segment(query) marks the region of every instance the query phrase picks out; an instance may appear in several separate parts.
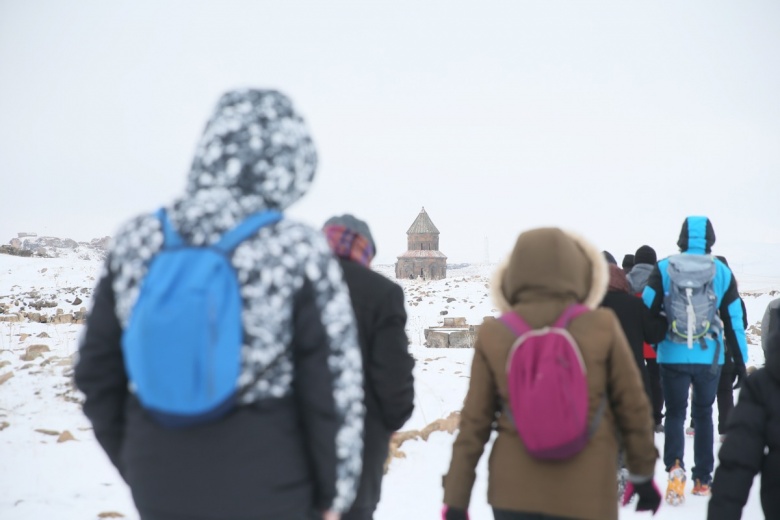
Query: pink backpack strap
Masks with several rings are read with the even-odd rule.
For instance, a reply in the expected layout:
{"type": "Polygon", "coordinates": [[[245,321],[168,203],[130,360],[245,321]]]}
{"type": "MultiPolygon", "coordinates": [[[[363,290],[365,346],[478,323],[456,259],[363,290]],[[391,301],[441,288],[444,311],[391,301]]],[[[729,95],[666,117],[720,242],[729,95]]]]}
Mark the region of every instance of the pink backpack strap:
{"type": "Polygon", "coordinates": [[[561,328],[566,328],[569,323],[574,319],[584,313],[588,312],[591,309],[581,304],[573,304],[568,306],[555,322],[552,327],[561,328]]]}
{"type": "Polygon", "coordinates": [[[517,337],[521,336],[527,332],[531,331],[532,329],[515,311],[509,311],[500,316],[499,320],[505,324],[517,337]]]}
{"type": "MultiPolygon", "coordinates": [[[[500,316],[499,320],[503,322],[518,337],[533,329],[514,311],[508,311],[500,316]]],[[[566,308],[553,325],[553,327],[560,328],[566,328],[569,322],[580,315],[591,310],[582,304],[572,304],[566,308]]]]}

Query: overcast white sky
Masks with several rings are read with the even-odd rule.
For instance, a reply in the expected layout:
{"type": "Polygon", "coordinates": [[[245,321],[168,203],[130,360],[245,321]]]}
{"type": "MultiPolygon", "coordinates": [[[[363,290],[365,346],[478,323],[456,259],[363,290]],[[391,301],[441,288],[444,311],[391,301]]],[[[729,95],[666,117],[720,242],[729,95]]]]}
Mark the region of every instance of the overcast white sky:
{"type": "Polygon", "coordinates": [[[673,252],[682,221],[687,214],[705,214],[711,217],[719,240],[714,251],[735,258],[749,272],[752,256],[775,255],[769,270],[780,272],[780,1],[672,1],[640,2],[394,1],[390,2],[340,1],[76,1],[0,0],[0,244],[22,231],[86,240],[113,233],[124,219],[167,203],[181,191],[198,136],[221,91],[238,86],[273,87],[288,93],[308,121],[321,158],[315,186],[288,214],[317,226],[333,214],[351,212],[369,222],[379,247],[379,263],[390,263],[406,249],[406,230],[423,205],[441,232],[440,247],[452,262],[496,261],[507,253],[519,231],[546,224],[576,229],[619,258],[646,242],[665,254],[673,252]]]}

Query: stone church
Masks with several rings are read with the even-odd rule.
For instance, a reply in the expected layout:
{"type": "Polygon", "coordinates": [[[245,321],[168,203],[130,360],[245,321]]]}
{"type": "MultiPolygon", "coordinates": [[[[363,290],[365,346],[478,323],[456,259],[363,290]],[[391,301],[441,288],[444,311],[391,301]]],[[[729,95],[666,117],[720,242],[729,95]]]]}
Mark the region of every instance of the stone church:
{"type": "Polygon", "coordinates": [[[398,258],[396,265],[396,278],[402,279],[422,278],[428,280],[442,279],[446,277],[446,256],[439,249],[439,231],[433,223],[423,207],[421,211],[407,232],[408,250],[398,258]]]}

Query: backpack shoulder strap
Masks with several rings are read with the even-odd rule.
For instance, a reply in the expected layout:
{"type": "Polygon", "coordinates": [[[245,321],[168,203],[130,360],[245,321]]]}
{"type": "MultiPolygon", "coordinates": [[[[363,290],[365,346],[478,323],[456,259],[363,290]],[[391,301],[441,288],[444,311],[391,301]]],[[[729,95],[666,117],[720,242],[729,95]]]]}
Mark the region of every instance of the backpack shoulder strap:
{"type": "Polygon", "coordinates": [[[558,328],[566,328],[570,321],[571,321],[582,314],[588,312],[590,308],[578,303],[568,306],[555,322],[553,327],[558,328]]]}
{"type": "MultiPolygon", "coordinates": [[[[533,329],[514,311],[508,311],[500,316],[499,320],[503,323],[518,336],[520,336],[533,329]]],[[[569,322],[578,316],[591,310],[582,304],[573,304],[567,307],[552,326],[555,328],[566,328],[569,322]]]]}
{"type": "Polygon", "coordinates": [[[226,232],[218,242],[213,246],[217,249],[225,253],[232,252],[239,244],[253,235],[262,227],[276,222],[282,219],[282,215],[279,211],[269,210],[252,214],[230,231],[226,232]]]}
{"type": "Polygon", "coordinates": [[[185,245],[183,240],[176,230],[173,227],[167,216],[166,208],[160,208],[155,214],[161,223],[164,236],[163,249],[169,249],[179,247],[185,245]]]}
{"type": "Polygon", "coordinates": [[[518,337],[532,330],[532,329],[515,311],[508,311],[498,318],[505,325],[518,337]]]}

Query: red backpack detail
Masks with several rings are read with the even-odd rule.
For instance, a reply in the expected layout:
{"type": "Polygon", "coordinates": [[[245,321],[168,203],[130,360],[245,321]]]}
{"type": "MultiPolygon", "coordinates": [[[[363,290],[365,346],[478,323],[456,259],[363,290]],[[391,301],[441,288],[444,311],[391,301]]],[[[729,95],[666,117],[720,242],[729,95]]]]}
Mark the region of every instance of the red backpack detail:
{"type": "MultiPolygon", "coordinates": [[[[644,342],[643,345],[643,355],[644,359],[657,359],[657,354],[654,346],[648,343],[644,342]]],[[[637,292],[635,295],[641,299],[642,297],[642,292],[637,292]]]]}
{"type": "Polygon", "coordinates": [[[509,402],[506,408],[529,454],[538,459],[557,460],[569,458],[582,450],[600,423],[606,403],[604,396],[589,428],[588,419],[589,402],[586,369],[579,346],[566,328],[570,321],[590,309],[576,303],[568,307],[552,326],[533,330],[517,313],[507,312],[499,319],[518,336],[512,346],[507,359],[507,377],[509,402]]]}

